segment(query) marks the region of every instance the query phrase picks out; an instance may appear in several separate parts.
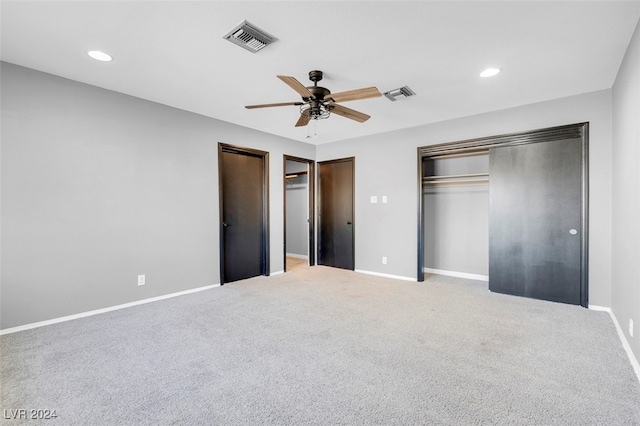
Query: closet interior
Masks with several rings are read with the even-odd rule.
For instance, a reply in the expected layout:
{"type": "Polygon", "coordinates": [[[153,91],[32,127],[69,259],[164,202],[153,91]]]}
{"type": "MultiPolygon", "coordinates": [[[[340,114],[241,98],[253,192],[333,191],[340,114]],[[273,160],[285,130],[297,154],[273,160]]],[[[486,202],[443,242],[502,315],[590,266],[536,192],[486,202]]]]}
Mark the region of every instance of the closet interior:
{"type": "Polygon", "coordinates": [[[489,150],[484,149],[470,152],[425,156],[422,160],[422,175],[424,239],[424,266],[426,272],[470,277],[487,281],[488,272],[489,185],[489,150]]]}

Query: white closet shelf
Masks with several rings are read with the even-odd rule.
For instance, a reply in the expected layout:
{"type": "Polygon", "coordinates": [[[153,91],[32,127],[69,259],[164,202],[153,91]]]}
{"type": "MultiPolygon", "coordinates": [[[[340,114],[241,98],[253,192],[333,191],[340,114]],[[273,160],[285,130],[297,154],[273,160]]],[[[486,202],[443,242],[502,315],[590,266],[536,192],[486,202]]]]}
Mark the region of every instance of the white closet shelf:
{"type": "Polygon", "coordinates": [[[437,185],[441,186],[448,185],[485,185],[489,183],[489,173],[474,173],[472,174],[442,175],[434,176],[429,176],[423,177],[423,185],[437,185]]]}

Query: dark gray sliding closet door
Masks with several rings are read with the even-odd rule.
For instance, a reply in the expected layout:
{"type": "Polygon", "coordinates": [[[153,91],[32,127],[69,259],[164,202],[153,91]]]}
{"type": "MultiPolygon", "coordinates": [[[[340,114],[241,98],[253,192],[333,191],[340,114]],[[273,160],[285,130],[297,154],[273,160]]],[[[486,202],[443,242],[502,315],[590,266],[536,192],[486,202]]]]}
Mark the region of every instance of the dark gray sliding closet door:
{"type": "Polygon", "coordinates": [[[489,290],[496,292],[579,305],[581,301],[581,249],[583,236],[582,211],[582,139],[569,139],[490,148],[490,210],[489,255],[489,290]]]}

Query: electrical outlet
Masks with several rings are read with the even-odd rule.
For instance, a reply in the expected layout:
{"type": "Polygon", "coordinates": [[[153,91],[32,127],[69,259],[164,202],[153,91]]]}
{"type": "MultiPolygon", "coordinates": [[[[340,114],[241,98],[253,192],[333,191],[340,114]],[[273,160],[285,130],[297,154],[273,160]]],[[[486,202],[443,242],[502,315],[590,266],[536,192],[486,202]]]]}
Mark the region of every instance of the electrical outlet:
{"type": "Polygon", "coordinates": [[[633,337],[633,324],[633,319],[629,319],[629,333],[630,337],[633,337]]]}
{"type": "Polygon", "coordinates": [[[142,275],[138,275],[138,286],[142,286],[145,285],[146,278],[144,274],[142,275]]]}
{"type": "Polygon", "coordinates": [[[384,195],[382,197],[382,203],[387,203],[387,197],[388,196],[384,195]]]}
{"type": "Polygon", "coordinates": [[[382,258],[382,264],[387,264],[387,258],[388,257],[384,256],[382,258]]]}

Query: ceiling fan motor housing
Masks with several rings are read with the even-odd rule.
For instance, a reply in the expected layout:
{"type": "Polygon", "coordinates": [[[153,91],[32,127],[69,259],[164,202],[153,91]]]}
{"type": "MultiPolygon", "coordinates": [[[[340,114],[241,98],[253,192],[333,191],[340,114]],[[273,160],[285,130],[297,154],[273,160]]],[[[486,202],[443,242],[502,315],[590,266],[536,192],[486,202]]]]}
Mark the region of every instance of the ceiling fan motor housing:
{"type": "Polygon", "coordinates": [[[322,71],[317,70],[309,71],[309,79],[314,82],[314,86],[306,87],[312,93],[315,100],[319,101],[323,101],[325,97],[331,93],[328,89],[318,86],[317,82],[323,79],[323,75],[322,71]]]}
{"type": "Polygon", "coordinates": [[[325,97],[325,96],[330,95],[331,92],[327,89],[323,87],[317,86],[312,86],[307,88],[313,95],[316,100],[318,100],[322,101],[325,97]]]}

